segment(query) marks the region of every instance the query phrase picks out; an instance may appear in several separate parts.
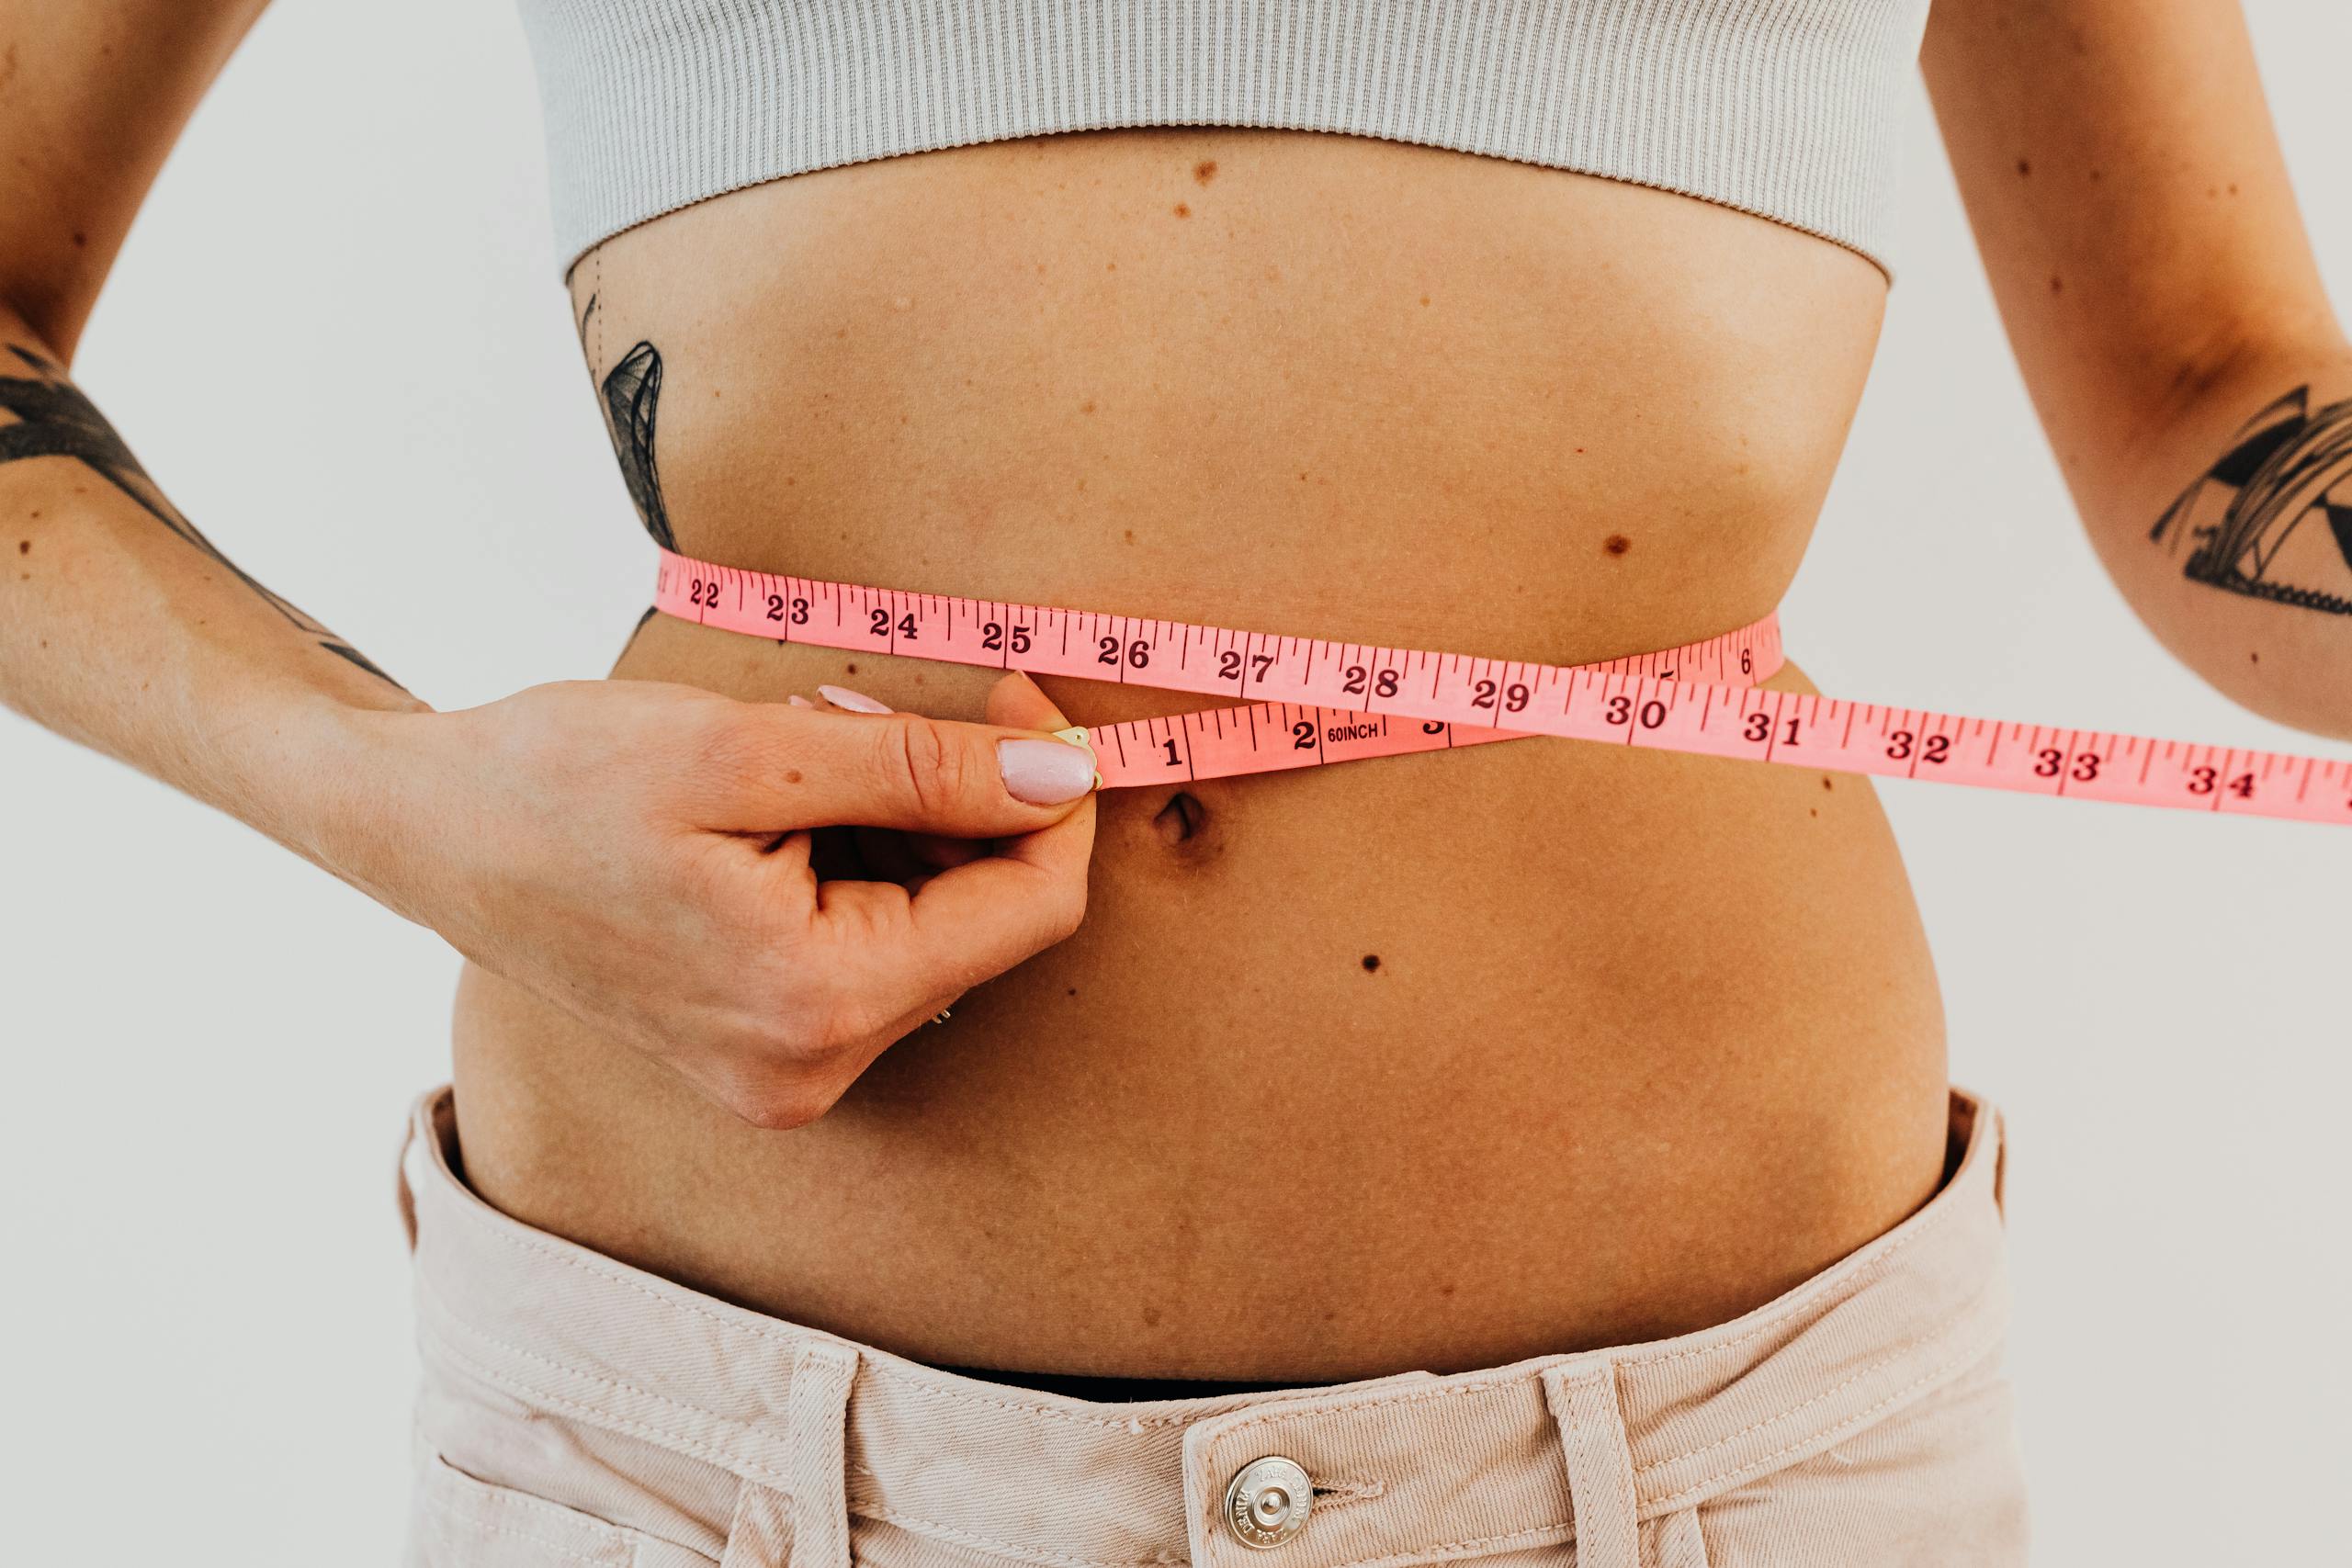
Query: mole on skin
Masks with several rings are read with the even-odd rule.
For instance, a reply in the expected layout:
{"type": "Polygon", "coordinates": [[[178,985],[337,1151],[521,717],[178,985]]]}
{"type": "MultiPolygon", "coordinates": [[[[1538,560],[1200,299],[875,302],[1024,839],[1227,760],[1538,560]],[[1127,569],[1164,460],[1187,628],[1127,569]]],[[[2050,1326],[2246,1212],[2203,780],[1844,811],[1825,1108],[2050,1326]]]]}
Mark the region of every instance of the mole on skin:
{"type": "Polygon", "coordinates": [[[1631,540],[1623,535],[1611,535],[1605,540],[1604,548],[1611,556],[1623,556],[1630,549],[1631,540]]]}
{"type": "Polygon", "coordinates": [[[1378,971],[1381,966],[1381,961],[1376,954],[1366,954],[1362,961],[1362,966],[1367,973],[1378,971]]]}

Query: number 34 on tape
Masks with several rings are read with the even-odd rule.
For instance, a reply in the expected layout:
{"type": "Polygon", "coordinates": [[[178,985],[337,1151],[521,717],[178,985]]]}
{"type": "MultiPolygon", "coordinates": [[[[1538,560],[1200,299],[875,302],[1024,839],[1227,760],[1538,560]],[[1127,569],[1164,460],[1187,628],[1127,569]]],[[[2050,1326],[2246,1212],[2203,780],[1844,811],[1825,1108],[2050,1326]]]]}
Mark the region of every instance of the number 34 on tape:
{"type": "Polygon", "coordinates": [[[662,551],[654,604],[670,615],[771,640],[1237,698],[1237,705],[1084,729],[1104,788],[1127,787],[1247,774],[1545,736],[2047,795],[2352,826],[2352,761],[1972,717],[1759,688],[1784,662],[1776,617],[1694,645],[1591,665],[1554,666],[1243,631],[1194,624],[884,589],[725,568],[662,551]]]}

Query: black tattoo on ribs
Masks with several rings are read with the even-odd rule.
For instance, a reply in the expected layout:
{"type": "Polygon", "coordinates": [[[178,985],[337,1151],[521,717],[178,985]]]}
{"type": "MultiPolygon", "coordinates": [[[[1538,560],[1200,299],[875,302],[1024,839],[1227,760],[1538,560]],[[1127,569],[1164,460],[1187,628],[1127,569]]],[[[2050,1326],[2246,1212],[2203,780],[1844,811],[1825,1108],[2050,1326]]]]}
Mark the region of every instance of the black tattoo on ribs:
{"type": "Polygon", "coordinates": [[[655,453],[656,415],[662,376],[662,356],[650,342],[640,340],[623,355],[603,380],[602,389],[611,438],[628,493],[649,534],[663,549],[676,549],[660,485],[655,453]]]}
{"type": "Polygon", "coordinates": [[[225,570],[297,627],[318,639],[319,646],[401,690],[400,683],[320,623],[246,573],[218,548],[166,499],[117,433],[82,392],[68,380],[63,367],[36,351],[11,344],[9,352],[34,373],[31,377],[0,376],[0,408],[15,415],[17,423],[0,427],[0,464],[47,457],[64,457],[80,462],[145,510],[166,528],[225,570]]]}
{"type": "Polygon", "coordinates": [[[2187,489],[2156,523],[2148,536],[2178,555],[2186,545],[2185,577],[2233,592],[2339,615],[2352,615],[2352,399],[2328,404],[2312,412],[2308,384],[2275,400],[2239,428],[2222,457],[2187,489]]]}

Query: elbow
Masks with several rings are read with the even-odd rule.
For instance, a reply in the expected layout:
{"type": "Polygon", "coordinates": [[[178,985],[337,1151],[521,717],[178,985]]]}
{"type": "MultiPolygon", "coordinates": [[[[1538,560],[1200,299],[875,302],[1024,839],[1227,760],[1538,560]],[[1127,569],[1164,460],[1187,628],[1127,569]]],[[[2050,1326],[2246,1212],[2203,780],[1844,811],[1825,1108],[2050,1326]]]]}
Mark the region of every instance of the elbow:
{"type": "Polygon", "coordinates": [[[2335,648],[2312,647],[2303,638],[2277,632],[2245,640],[2255,644],[2234,654],[2209,651],[2190,663],[2211,687],[2249,711],[2299,730],[2341,741],[2352,741],[2352,622],[2335,629],[2335,648]]]}
{"type": "Polygon", "coordinates": [[[2316,349],[2288,360],[2265,358],[2132,457],[2104,490],[2108,502],[2086,513],[2093,540],[2112,579],[2157,638],[2216,690],[2256,714],[2314,734],[2352,739],[2352,360],[2316,349]]]}
{"type": "Polygon", "coordinates": [[[10,343],[30,343],[40,345],[49,357],[69,369],[89,314],[89,302],[77,297],[77,291],[37,283],[0,272],[0,337],[10,343]]]}
{"type": "Polygon", "coordinates": [[[2143,620],[2168,649],[2218,693],[2255,714],[2307,733],[2352,741],[2352,599],[2265,582],[2215,582],[2184,572],[2126,592],[2143,620]]]}

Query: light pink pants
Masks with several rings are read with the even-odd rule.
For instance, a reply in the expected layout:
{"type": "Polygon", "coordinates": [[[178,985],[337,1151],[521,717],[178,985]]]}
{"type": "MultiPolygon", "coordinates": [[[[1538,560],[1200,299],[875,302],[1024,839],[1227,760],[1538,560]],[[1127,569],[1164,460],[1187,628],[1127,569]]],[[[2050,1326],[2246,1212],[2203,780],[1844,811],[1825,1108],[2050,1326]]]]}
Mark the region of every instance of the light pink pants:
{"type": "Polygon", "coordinates": [[[410,1563],[479,1568],[1381,1568],[1477,1559],[1495,1568],[1747,1568],[1750,1565],[2011,1564],[2023,1561],[2026,1533],[2007,1389],[1998,1366],[2006,1314],[1996,1114],[1964,1095],[1952,1097],[1957,1173],[1920,1213],[1798,1289],[1733,1323],[1663,1342],[1536,1358],[1498,1369],[1147,1404],[1104,1404],[960,1376],[704,1296],[525,1225],[488,1207],[455,1176],[455,1119],[446,1089],[420,1100],[403,1168],[413,1206],[423,1382],[410,1563]],[[1276,1545],[1250,1546],[1227,1513],[1234,1476],[1269,1455],[1293,1461],[1311,1484],[1311,1500],[1244,1496],[1297,1527],[1276,1545]]]}

